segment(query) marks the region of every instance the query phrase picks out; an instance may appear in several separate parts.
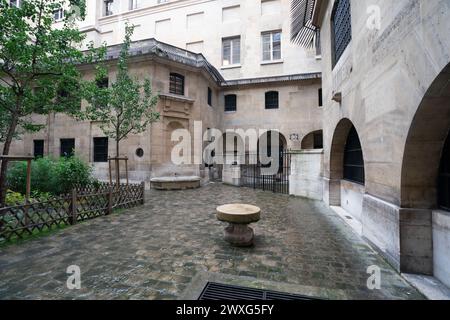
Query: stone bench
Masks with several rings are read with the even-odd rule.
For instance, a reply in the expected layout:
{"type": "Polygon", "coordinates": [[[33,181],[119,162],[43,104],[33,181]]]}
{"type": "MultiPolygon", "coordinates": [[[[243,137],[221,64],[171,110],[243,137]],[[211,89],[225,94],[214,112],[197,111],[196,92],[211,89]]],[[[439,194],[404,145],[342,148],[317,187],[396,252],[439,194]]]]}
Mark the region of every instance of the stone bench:
{"type": "Polygon", "coordinates": [[[234,246],[245,247],[253,245],[254,233],[253,229],[248,226],[250,223],[254,223],[260,221],[260,208],[252,205],[242,204],[230,204],[217,207],[217,219],[221,221],[229,223],[229,224],[224,231],[224,237],[227,242],[234,246]]]}
{"type": "Polygon", "coordinates": [[[150,180],[152,188],[159,190],[177,190],[194,189],[200,187],[201,178],[197,176],[174,176],[172,177],[163,177],[153,178],[150,180]]]}

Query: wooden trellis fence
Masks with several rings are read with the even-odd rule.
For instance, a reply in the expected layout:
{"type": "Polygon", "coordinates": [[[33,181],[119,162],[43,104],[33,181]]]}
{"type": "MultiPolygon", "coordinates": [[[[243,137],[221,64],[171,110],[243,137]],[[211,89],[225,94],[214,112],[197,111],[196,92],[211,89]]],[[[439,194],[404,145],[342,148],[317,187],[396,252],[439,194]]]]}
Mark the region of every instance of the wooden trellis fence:
{"type": "Polygon", "coordinates": [[[0,208],[0,241],[8,241],[19,238],[22,238],[60,227],[69,225],[73,225],[79,222],[102,216],[111,214],[114,209],[123,208],[129,208],[144,204],[145,200],[145,183],[139,184],[122,184],[118,187],[114,184],[102,184],[83,186],[79,186],[73,189],[71,194],[41,202],[31,202],[24,204],[8,207],[0,208]]]}

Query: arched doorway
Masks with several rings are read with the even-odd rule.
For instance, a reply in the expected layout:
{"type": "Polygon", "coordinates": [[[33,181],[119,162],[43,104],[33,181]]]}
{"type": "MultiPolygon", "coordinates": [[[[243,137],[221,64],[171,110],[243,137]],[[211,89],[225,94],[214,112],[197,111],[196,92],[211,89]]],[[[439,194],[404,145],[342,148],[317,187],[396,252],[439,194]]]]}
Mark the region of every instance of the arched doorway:
{"type": "Polygon", "coordinates": [[[306,135],[303,139],[301,143],[301,149],[304,150],[323,149],[323,130],[317,130],[306,135]]]}
{"type": "Polygon", "coordinates": [[[401,195],[400,203],[403,214],[400,218],[400,241],[401,271],[405,272],[427,274],[433,275],[450,287],[450,239],[449,190],[449,168],[450,164],[449,149],[450,114],[450,63],[442,71],[431,84],[418,107],[411,124],[406,141],[403,157],[401,180],[401,195]]]}
{"type": "Polygon", "coordinates": [[[277,157],[278,161],[278,172],[282,172],[284,163],[284,154],[287,149],[287,141],[283,134],[277,131],[268,131],[261,135],[258,141],[258,152],[259,162],[261,162],[262,166],[267,167],[271,166],[273,162],[268,162],[267,158],[273,158],[277,157]]]}
{"type": "Polygon", "coordinates": [[[330,175],[329,198],[330,205],[341,207],[359,221],[361,220],[363,202],[363,198],[365,191],[365,174],[363,150],[357,130],[351,121],[345,118],[340,121],[336,127],[333,137],[330,156],[330,175]]]}
{"type": "Polygon", "coordinates": [[[245,161],[241,168],[241,182],[242,186],[285,194],[289,194],[290,155],[287,149],[287,140],[279,131],[269,130],[259,136],[257,150],[256,154],[250,152],[246,154],[245,161]]]}

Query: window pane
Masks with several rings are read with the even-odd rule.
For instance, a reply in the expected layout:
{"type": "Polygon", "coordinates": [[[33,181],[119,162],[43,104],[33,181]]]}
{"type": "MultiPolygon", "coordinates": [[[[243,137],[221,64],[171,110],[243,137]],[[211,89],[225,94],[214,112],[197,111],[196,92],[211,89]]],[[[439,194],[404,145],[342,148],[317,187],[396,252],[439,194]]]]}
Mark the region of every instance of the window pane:
{"type": "Polygon", "coordinates": [[[281,59],[281,33],[278,32],[273,34],[273,58],[274,60],[281,59]]]}
{"type": "Polygon", "coordinates": [[[241,42],[240,44],[240,39],[234,39],[233,42],[233,56],[232,63],[235,64],[240,64],[240,48],[241,42]]]}
{"type": "Polygon", "coordinates": [[[271,60],[271,35],[269,34],[264,34],[262,37],[263,55],[263,59],[264,61],[271,60]]]}
{"type": "Polygon", "coordinates": [[[223,40],[223,65],[226,66],[231,64],[231,41],[229,40],[223,40]]]}
{"type": "Polygon", "coordinates": [[[108,160],[108,139],[107,137],[105,138],[94,138],[94,162],[107,162],[108,160]]]}

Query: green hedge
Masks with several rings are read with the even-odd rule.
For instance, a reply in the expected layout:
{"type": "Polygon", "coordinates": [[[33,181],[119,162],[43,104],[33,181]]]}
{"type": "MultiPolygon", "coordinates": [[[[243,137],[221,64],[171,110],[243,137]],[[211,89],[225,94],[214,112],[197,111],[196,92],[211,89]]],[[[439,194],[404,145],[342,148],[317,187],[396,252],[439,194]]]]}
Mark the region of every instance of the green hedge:
{"type": "MultiPolygon", "coordinates": [[[[92,168],[77,157],[71,157],[67,158],[63,157],[57,160],[49,158],[42,158],[32,161],[31,182],[32,193],[37,194],[50,194],[57,195],[70,192],[74,185],[81,184],[88,184],[94,182],[92,175],[92,168]]],[[[25,194],[26,190],[26,172],[27,166],[26,162],[16,162],[11,164],[7,176],[7,184],[9,189],[13,191],[25,194]]]]}

